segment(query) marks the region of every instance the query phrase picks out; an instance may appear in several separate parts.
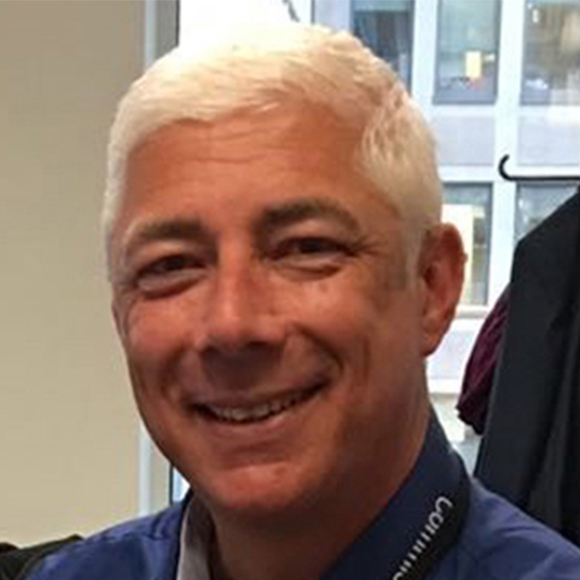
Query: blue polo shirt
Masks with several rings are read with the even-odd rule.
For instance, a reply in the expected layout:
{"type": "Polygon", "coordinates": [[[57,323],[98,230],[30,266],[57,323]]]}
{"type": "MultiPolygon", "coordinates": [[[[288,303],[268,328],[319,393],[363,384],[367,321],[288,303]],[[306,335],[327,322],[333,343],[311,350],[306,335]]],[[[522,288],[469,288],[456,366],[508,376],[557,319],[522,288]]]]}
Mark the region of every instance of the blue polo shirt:
{"type": "MultiPolygon", "coordinates": [[[[405,580],[412,575],[421,557],[438,538],[444,522],[453,510],[463,471],[460,459],[451,449],[435,417],[430,424],[420,457],[403,486],[369,526],[328,570],[320,580],[405,580]]],[[[580,550],[557,534],[538,523],[498,496],[487,491],[474,480],[466,478],[468,498],[463,525],[451,544],[423,576],[424,580],[580,580],[580,550]]],[[[192,518],[185,518],[187,500],[153,516],[140,519],[109,529],[78,543],[70,545],[50,556],[29,576],[29,580],[176,580],[178,570],[191,555],[180,554],[186,523],[192,518]]],[[[195,566],[187,568],[191,577],[183,580],[206,580],[209,576],[202,542],[196,542],[195,566]]],[[[195,539],[196,530],[189,529],[195,539]]]]}

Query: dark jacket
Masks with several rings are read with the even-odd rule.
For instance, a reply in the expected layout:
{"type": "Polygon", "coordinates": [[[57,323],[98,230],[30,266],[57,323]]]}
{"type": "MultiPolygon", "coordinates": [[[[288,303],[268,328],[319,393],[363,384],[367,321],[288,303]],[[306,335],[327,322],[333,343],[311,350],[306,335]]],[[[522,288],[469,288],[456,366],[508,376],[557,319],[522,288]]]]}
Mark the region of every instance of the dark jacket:
{"type": "Polygon", "coordinates": [[[580,546],[580,198],[578,193],[524,238],[516,248],[510,285],[510,303],[500,361],[495,374],[489,413],[475,474],[488,486],[580,546]]]}

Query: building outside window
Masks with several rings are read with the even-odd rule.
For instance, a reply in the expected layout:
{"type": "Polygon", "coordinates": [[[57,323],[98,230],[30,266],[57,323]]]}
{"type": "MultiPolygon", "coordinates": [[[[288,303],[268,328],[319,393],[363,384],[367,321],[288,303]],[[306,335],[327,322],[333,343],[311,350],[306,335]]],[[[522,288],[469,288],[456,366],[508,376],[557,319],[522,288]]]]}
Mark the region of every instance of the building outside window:
{"type": "Polygon", "coordinates": [[[412,49],[413,39],[413,14],[414,0],[352,0],[352,30],[367,45],[372,48],[374,53],[383,58],[394,68],[407,87],[411,86],[412,49]]]}
{"type": "Polygon", "coordinates": [[[516,213],[515,236],[517,242],[554,211],[571,196],[572,196],[576,189],[575,185],[551,185],[541,184],[523,185],[517,187],[516,204],[517,202],[516,213]]]}
{"type": "Polygon", "coordinates": [[[500,16],[500,0],[439,0],[439,24],[437,44],[435,103],[493,103],[496,95],[497,68],[499,60],[498,47],[500,16]]]}
{"type": "Polygon", "coordinates": [[[580,2],[576,0],[527,0],[525,10],[525,41],[521,99],[523,104],[580,104],[580,2]]]}

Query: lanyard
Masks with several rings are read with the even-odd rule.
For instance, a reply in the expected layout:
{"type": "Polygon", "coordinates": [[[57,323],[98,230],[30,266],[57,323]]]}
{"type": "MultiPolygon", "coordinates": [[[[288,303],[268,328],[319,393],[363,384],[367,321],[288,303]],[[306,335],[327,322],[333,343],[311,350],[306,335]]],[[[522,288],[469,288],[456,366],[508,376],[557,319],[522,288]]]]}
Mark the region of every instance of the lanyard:
{"type": "Polygon", "coordinates": [[[399,565],[395,572],[388,580],[421,580],[430,572],[455,542],[463,526],[469,503],[469,478],[462,464],[460,479],[456,493],[451,497],[440,495],[435,499],[432,509],[415,541],[399,565]]]}

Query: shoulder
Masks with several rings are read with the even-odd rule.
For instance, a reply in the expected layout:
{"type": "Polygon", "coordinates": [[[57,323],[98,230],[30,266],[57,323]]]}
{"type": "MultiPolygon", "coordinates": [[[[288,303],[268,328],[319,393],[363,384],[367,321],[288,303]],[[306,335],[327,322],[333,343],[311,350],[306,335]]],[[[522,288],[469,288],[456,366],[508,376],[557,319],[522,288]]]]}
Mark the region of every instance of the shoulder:
{"type": "Polygon", "coordinates": [[[167,576],[166,571],[175,567],[179,544],[179,537],[183,508],[182,504],[177,504],[155,515],[130,521],[108,529],[69,546],[46,558],[26,579],[33,580],[71,580],[81,578],[85,580],[141,580],[152,577],[167,576]]]}
{"type": "Polygon", "coordinates": [[[441,564],[448,569],[444,574],[446,578],[452,568],[454,572],[448,577],[473,580],[578,580],[580,576],[580,550],[557,533],[533,519],[499,496],[486,490],[475,480],[471,487],[470,505],[464,529],[456,546],[441,564]]]}

